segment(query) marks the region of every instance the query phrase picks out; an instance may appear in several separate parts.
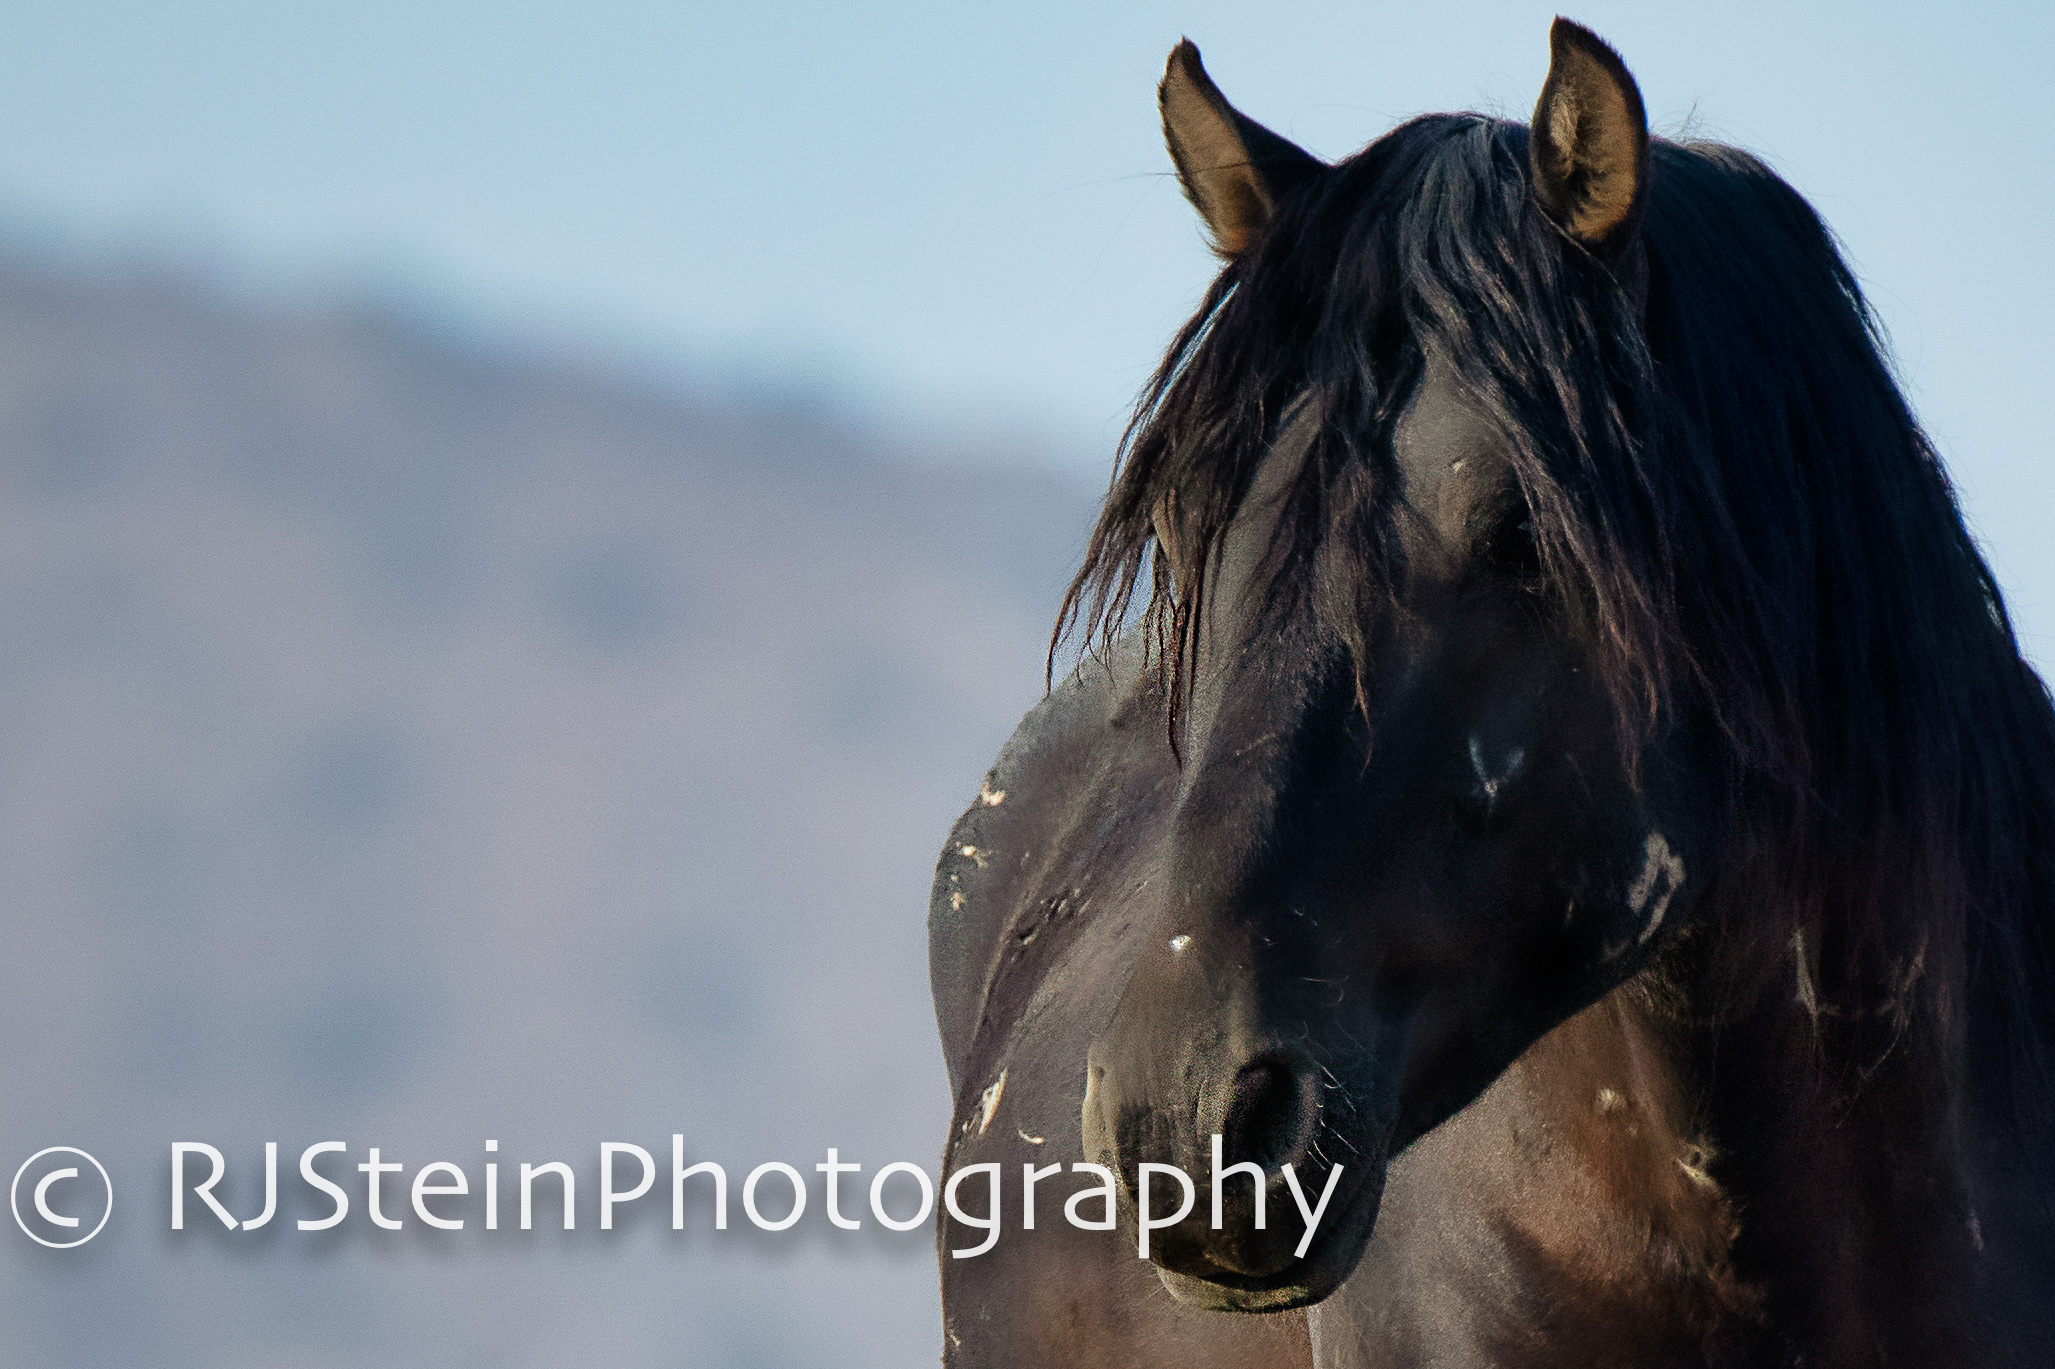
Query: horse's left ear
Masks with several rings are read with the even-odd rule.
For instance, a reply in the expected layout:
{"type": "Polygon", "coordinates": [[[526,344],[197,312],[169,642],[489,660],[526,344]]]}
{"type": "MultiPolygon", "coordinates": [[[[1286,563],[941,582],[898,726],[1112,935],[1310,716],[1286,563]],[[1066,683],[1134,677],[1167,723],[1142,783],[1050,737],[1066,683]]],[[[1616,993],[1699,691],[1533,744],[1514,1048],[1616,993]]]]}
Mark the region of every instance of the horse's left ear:
{"type": "Polygon", "coordinates": [[[1220,255],[1233,258],[1248,247],[1268,221],[1282,192],[1327,169],[1323,162],[1234,109],[1207,75],[1195,45],[1185,38],[1172,50],[1158,94],[1166,140],[1186,194],[1205,221],[1220,255]]]}
{"type": "Polygon", "coordinates": [[[1644,106],[1636,83],[1614,50],[1586,28],[1558,16],[1551,29],[1551,67],[1532,118],[1530,160],[1535,194],[1542,210],[1565,234],[1608,262],[1617,262],[1634,243],[1645,206],[1649,167],[1649,141],[1644,106]]]}

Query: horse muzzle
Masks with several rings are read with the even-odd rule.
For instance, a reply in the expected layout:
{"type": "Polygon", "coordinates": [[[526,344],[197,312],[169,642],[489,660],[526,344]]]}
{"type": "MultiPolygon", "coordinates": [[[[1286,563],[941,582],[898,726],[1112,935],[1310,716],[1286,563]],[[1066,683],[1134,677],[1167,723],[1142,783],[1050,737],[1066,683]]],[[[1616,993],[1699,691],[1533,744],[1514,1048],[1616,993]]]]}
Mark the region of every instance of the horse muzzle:
{"type": "Polygon", "coordinates": [[[1281,1311],[1317,1301],[1333,1291],[1355,1267],[1374,1225],[1382,1189],[1389,1126],[1364,1127],[1361,1107],[1329,1105],[1336,1090],[1325,1071],[1305,1053],[1268,1044],[1236,1054],[1232,1066],[1173,1049],[1169,1058],[1125,1059],[1111,1036],[1092,1047],[1082,1119],[1085,1154],[1114,1174],[1122,1228],[1157,1267],[1167,1289],[1182,1302],[1218,1310],[1281,1311]]]}

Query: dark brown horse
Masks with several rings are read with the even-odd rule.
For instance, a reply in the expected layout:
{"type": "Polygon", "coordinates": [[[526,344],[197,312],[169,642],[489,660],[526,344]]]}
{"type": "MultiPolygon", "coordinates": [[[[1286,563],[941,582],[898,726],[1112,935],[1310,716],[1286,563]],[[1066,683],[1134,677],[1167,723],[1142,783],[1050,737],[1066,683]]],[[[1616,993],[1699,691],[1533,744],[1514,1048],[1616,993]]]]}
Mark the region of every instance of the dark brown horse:
{"type": "Polygon", "coordinates": [[[1532,127],[1467,115],[1420,118],[1328,166],[1235,112],[1182,44],[1160,90],[1172,157],[1226,264],[1147,394],[1064,616],[1096,649],[1022,724],[943,854],[931,919],[934,994],[958,1105],[946,1159],[957,1206],[941,1223],[947,1361],[954,1366],[1588,1365],[2038,1365],[2055,1363],[2055,992],[2055,723],[1933,453],[1887,371],[1862,297],[1812,209],[1758,161],[1729,147],[1651,141],[1634,80],[1603,42],[1562,20],[1532,127]]]}

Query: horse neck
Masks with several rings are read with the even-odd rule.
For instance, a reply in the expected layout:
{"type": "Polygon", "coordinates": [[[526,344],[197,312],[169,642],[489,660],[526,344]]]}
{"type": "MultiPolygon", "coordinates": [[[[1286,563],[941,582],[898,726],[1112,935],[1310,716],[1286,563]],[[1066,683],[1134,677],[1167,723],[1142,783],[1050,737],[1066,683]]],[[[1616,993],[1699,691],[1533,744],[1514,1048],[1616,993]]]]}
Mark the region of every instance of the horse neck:
{"type": "Polygon", "coordinates": [[[1398,1156],[1390,1169],[1375,1236],[1363,1262],[1338,1296],[1315,1311],[1316,1364],[1341,1366],[1432,1360],[1449,1364],[1503,1362],[1507,1345],[1527,1347],[1518,1363],[1551,1369],[1600,1363],[1689,1364],[1749,1362],[1759,1331],[1755,1292],[1737,1278],[1731,1257],[1739,1210],[1712,1173],[1718,1159],[1700,1127],[1673,1030],[1631,983],[1564,1022],[1533,1045],[1472,1103],[1398,1156]]]}
{"type": "Polygon", "coordinates": [[[1870,1363],[1879,1344],[1892,1346],[1894,1364],[1962,1363],[1975,1336],[1979,1234],[1962,1129],[1964,1041],[1959,1008],[1970,996],[1959,928],[1936,927],[1881,948],[1830,917],[1766,917],[1759,902],[1732,919],[1711,910],[1696,940],[1647,976],[1671,1011],[1676,1079],[1717,1158],[1710,1170],[1741,1215],[1731,1253],[1737,1276],[1760,1289],[1767,1321],[1804,1350],[1808,1364],[1870,1363]]]}

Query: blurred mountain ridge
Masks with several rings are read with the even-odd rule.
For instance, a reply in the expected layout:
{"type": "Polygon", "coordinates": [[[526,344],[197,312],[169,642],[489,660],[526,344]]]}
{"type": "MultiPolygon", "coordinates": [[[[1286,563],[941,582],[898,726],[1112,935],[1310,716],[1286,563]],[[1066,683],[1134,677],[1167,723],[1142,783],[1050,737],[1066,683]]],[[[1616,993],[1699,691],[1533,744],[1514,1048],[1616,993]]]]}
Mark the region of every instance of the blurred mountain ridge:
{"type": "Polygon", "coordinates": [[[808,1172],[827,1144],[870,1166],[938,1155],[949,1104],[926,994],[924,907],[935,849],[1019,715],[1039,697],[1048,627],[1093,513],[1094,493],[1063,474],[955,458],[947,433],[900,446],[829,407],[666,387],[585,361],[481,344],[387,310],[260,310],[167,272],[94,273],[0,256],[0,930],[12,949],[0,962],[0,1154],[81,1143],[131,1180],[133,1200],[83,1261],[57,1266],[24,1241],[0,1243],[11,1363],[901,1364],[933,1355],[939,1326],[928,1237],[619,1244],[596,1250],[453,1244],[443,1257],[369,1238],[322,1252],[276,1235],[259,1260],[166,1243],[158,1191],[170,1140],[207,1139],[231,1153],[230,1202],[256,1208],[252,1153],[336,1135],[408,1163],[480,1161],[486,1135],[516,1154],[589,1163],[601,1139],[662,1147],[673,1130],[733,1170],[780,1158],[808,1172]]]}

